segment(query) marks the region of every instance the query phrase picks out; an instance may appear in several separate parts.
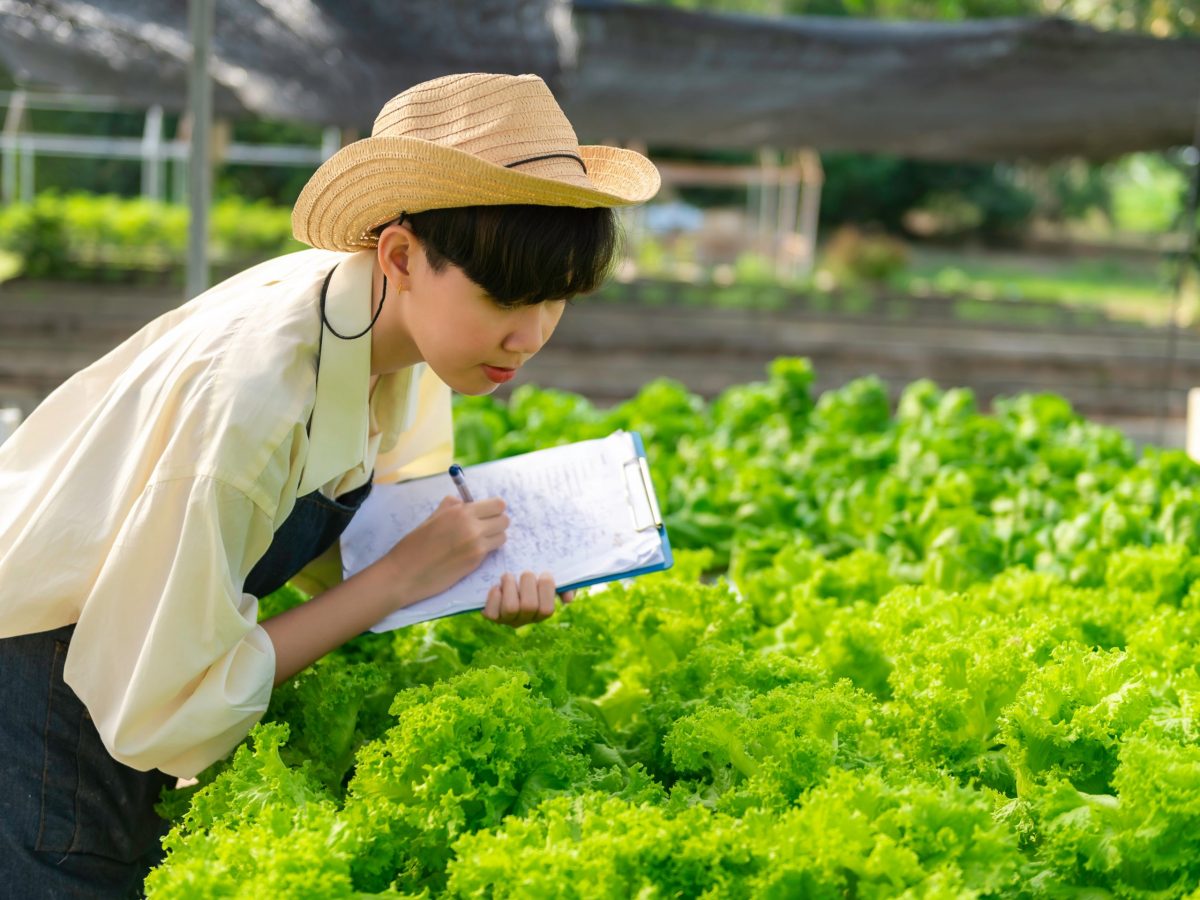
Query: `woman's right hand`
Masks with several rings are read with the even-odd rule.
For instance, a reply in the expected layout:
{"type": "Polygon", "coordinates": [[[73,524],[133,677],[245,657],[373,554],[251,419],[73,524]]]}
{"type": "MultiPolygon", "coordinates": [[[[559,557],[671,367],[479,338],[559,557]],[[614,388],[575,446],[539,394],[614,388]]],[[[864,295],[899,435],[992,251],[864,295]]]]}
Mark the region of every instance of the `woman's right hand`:
{"type": "Polygon", "coordinates": [[[403,538],[376,564],[387,567],[400,590],[396,607],[406,606],[444,591],[476,569],[490,552],[504,544],[509,521],[502,498],[490,498],[467,503],[456,497],[447,496],[428,519],[403,538]]]}

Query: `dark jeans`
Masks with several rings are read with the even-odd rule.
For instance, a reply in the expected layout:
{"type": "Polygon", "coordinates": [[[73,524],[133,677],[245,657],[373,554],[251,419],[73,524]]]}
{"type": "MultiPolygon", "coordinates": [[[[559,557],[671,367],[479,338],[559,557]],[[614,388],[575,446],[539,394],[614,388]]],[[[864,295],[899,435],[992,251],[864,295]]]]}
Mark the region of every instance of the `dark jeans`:
{"type": "Polygon", "coordinates": [[[21,900],[37,898],[119,898],[139,896],[144,875],[161,857],[160,841],[168,826],[152,809],[163,786],[175,784],[176,778],[157,771],[140,772],[111,759],[86,709],[63,679],[63,667],[74,625],[56,630],[0,640],[0,683],[5,696],[0,724],[0,897],[21,900]]]}
{"type": "MultiPolygon", "coordinates": [[[[153,811],[162,787],[177,779],[157,771],[139,772],[116,761],[108,754],[85,707],[63,680],[63,668],[74,625],[48,632],[0,639],[0,811],[0,900],[137,897],[147,872],[161,859],[160,841],[169,825],[153,811]]],[[[274,591],[336,541],[370,491],[371,482],[332,501],[316,492],[301,498],[274,536],[271,546],[246,579],[244,590],[261,598],[274,591]]]]}

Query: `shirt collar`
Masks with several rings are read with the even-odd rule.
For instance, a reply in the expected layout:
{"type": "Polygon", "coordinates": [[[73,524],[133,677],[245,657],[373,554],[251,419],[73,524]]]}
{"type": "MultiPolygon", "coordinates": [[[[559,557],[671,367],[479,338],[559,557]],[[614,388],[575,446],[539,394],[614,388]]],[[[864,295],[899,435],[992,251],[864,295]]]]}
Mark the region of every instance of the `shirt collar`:
{"type": "MultiPolygon", "coordinates": [[[[298,490],[299,497],[318,489],[332,479],[363,463],[367,454],[369,426],[368,396],[370,376],[371,331],[351,341],[338,338],[322,323],[315,401],[309,433],[308,456],[298,490]]],[[[358,334],[370,323],[374,250],[365,250],[343,257],[330,277],[326,294],[325,319],[341,334],[358,334]]]]}
{"type": "MultiPolygon", "coordinates": [[[[323,323],[315,402],[309,433],[308,456],[298,489],[298,497],[319,489],[332,480],[360,467],[366,470],[373,465],[371,439],[370,366],[372,331],[352,340],[339,339],[323,323]]],[[[359,334],[370,322],[375,250],[365,250],[343,257],[330,276],[325,305],[326,320],[341,334],[359,334]]],[[[383,431],[380,449],[386,451],[395,444],[400,433],[412,427],[418,406],[418,391],[425,364],[421,363],[380,378],[376,388],[374,406],[380,411],[378,426],[383,431]]]]}

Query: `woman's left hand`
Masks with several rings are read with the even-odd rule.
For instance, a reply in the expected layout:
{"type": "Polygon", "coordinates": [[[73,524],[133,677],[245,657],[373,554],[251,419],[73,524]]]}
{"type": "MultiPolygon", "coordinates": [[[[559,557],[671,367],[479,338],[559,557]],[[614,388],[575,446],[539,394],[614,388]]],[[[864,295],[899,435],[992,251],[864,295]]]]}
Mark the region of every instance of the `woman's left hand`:
{"type": "MultiPolygon", "coordinates": [[[[537,576],[527,570],[517,578],[510,573],[504,573],[500,583],[489,590],[483,614],[487,619],[516,628],[529,623],[542,621],[554,613],[556,596],[554,579],[548,572],[537,576]]],[[[568,591],[561,595],[564,604],[569,604],[574,599],[575,591],[568,591]]]]}

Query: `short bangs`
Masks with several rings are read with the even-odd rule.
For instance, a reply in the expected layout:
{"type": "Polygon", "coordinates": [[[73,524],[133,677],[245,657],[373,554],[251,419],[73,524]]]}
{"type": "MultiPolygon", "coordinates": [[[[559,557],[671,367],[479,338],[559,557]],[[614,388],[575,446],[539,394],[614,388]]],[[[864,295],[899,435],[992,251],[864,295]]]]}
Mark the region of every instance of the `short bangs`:
{"type": "Polygon", "coordinates": [[[534,205],[468,206],[409,214],[405,220],[422,243],[434,272],[452,263],[500,305],[511,306],[566,299],[594,291],[606,280],[616,259],[619,245],[618,221],[612,209],[562,207],[534,205]]]}

